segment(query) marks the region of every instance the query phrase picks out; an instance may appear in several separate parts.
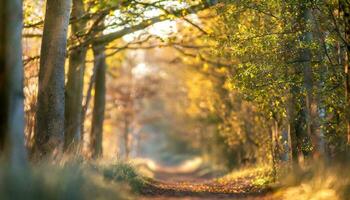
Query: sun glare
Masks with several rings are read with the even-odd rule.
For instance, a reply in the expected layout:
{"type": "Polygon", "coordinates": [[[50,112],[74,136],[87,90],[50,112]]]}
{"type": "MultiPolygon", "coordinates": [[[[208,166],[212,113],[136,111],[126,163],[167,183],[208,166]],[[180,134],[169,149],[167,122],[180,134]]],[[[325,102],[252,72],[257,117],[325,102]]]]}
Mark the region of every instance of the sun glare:
{"type": "MultiPolygon", "coordinates": [[[[122,37],[124,41],[129,42],[139,39],[142,35],[147,34],[153,35],[164,39],[172,36],[178,32],[177,27],[177,20],[164,20],[166,21],[159,22],[152,25],[145,29],[127,34],[122,37]]],[[[126,26],[117,26],[113,24],[121,24],[124,19],[122,12],[119,10],[115,10],[113,16],[106,18],[105,22],[108,27],[103,33],[106,34],[122,30],[126,26]]],[[[133,21],[136,23],[162,15],[165,12],[160,9],[156,8],[151,8],[142,12],[142,17],[138,17],[140,18],[133,21]]],[[[189,5],[183,2],[181,3],[177,1],[166,1],[161,3],[164,7],[173,9],[175,8],[180,9],[184,8],[189,5]]],[[[196,16],[190,15],[190,18],[196,18],[196,16]]]]}
{"type": "Polygon", "coordinates": [[[132,74],[138,78],[139,77],[141,77],[146,75],[150,73],[151,71],[151,69],[144,63],[140,63],[138,64],[137,64],[135,68],[132,69],[132,74]]]}

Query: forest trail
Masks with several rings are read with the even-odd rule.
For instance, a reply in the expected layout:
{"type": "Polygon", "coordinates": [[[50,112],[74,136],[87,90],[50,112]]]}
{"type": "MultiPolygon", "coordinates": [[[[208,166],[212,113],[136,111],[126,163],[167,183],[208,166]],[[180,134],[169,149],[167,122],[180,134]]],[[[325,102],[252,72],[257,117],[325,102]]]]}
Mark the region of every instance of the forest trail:
{"type": "Polygon", "coordinates": [[[163,168],[159,168],[154,171],[154,178],[148,180],[148,184],[141,192],[144,196],[140,200],[175,200],[179,199],[184,200],[196,200],[205,199],[216,200],[220,199],[249,200],[262,199],[266,200],[275,199],[269,194],[270,189],[255,186],[252,182],[255,177],[248,177],[240,178],[230,181],[224,182],[216,180],[212,175],[201,176],[198,169],[188,171],[179,169],[175,167],[167,167],[163,168]]]}

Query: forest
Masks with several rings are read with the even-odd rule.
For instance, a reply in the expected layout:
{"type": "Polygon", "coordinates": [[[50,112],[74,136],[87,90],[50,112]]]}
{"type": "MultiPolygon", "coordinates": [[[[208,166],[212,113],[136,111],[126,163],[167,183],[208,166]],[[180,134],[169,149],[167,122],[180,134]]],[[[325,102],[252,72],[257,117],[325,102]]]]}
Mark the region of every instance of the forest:
{"type": "Polygon", "coordinates": [[[221,199],[244,200],[350,200],[350,0],[40,0],[0,0],[0,199],[53,200],[103,199],[172,200],[216,200],[221,199]]]}

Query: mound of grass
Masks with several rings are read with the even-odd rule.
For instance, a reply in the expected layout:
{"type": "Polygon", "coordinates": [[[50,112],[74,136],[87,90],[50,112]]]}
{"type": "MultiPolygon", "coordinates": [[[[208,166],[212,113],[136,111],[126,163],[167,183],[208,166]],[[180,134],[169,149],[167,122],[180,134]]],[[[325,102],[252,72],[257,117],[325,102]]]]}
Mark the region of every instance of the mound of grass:
{"type": "Polygon", "coordinates": [[[245,179],[250,180],[253,185],[260,187],[266,186],[272,183],[273,183],[273,175],[272,170],[270,167],[266,166],[261,166],[257,167],[248,167],[233,171],[218,179],[216,180],[223,183],[224,182],[228,182],[240,179],[245,179]]]}
{"type": "Polygon", "coordinates": [[[281,189],[278,194],[282,199],[287,200],[292,200],[296,199],[301,200],[350,200],[350,170],[346,167],[328,167],[317,165],[309,169],[295,173],[288,176],[284,181],[284,188],[281,189]]]}
{"type": "Polygon", "coordinates": [[[140,192],[143,187],[145,186],[145,180],[142,176],[137,173],[135,168],[130,164],[128,163],[118,162],[118,163],[104,167],[103,172],[104,177],[108,180],[112,180],[118,182],[125,182],[129,184],[134,192],[140,192]]]}
{"type": "Polygon", "coordinates": [[[82,165],[67,165],[63,166],[41,165],[40,166],[36,165],[28,169],[16,170],[3,167],[0,171],[0,199],[9,199],[44,200],[59,199],[72,200],[95,199],[127,199],[131,198],[126,190],[124,184],[107,184],[101,175],[82,165]]]}

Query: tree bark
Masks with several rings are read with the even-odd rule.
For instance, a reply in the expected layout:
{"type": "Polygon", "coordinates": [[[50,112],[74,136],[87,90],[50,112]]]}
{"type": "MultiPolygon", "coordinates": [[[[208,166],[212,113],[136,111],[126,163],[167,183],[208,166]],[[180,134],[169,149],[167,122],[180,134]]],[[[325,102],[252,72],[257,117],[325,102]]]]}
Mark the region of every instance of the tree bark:
{"type": "Polygon", "coordinates": [[[12,167],[24,167],[27,161],[24,143],[24,110],[23,101],[24,97],[23,92],[23,75],[22,52],[22,0],[2,0],[0,3],[0,104],[2,107],[0,110],[0,149],[1,157],[10,163],[12,167]]]}
{"type": "Polygon", "coordinates": [[[314,84],[312,66],[311,64],[312,54],[310,47],[314,38],[310,29],[312,26],[312,12],[310,8],[304,3],[302,3],[301,8],[301,28],[303,32],[301,36],[301,40],[305,46],[301,49],[300,56],[301,66],[303,70],[304,82],[304,86],[306,93],[305,100],[306,122],[306,128],[308,134],[311,139],[313,148],[312,151],[314,156],[318,157],[323,152],[320,148],[320,138],[317,132],[316,122],[317,114],[317,102],[313,94],[314,90],[314,84]]]}
{"type": "Polygon", "coordinates": [[[295,170],[300,167],[299,166],[299,150],[298,150],[300,146],[298,143],[298,137],[297,128],[297,110],[296,89],[294,85],[290,90],[290,92],[288,102],[288,106],[287,110],[288,114],[288,127],[289,143],[291,151],[290,150],[292,166],[293,170],[295,170]]]}
{"type": "Polygon", "coordinates": [[[273,181],[275,181],[277,177],[277,167],[276,156],[277,158],[276,151],[276,147],[275,149],[276,144],[275,135],[276,135],[275,130],[276,132],[276,126],[277,122],[273,121],[273,124],[271,128],[270,135],[271,142],[270,147],[271,160],[272,168],[272,175],[273,181]]]}
{"type": "Polygon", "coordinates": [[[64,95],[65,74],[64,69],[66,53],[67,33],[70,15],[71,0],[47,0],[43,35],[41,49],[41,53],[39,74],[38,99],[36,121],[35,144],[35,149],[40,156],[44,156],[61,152],[64,136],[64,127],[65,93],[64,95]]]}
{"type": "Polygon", "coordinates": [[[100,157],[102,154],[102,145],[103,127],[105,107],[106,83],[105,84],[106,74],[106,63],[105,46],[93,46],[94,60],[94,65],[96,65],[95,89],[94,104],[90,139],[90,145],[91,157],[94,159],[100,157]]]}
{"type": "Polygon", "coordinates": [[[350,66],[350,58],[349,60],[350,54],[350,3],[347,1],[342,0],[338,3],[340,3],[340,8],[343,13],[344,21],[344,31],[346,46],[346,50],[344,62],[345,81],[344,79],[345,92],[346,112],[346,117],[347,135],[347,139],[348,151],[350,151],[350,74],[349,70],[350,66]]]}
{"type": "MultiPolygon", "coordinates": [[[[85,46],[80,47],[72,50],[69,56],[69,63],[67,80],[65,98],[65,132],[64,151],[76,149],[77,146],[80,140],[81,141],[83,132],[81,131],[82,115],[82,107],[83,91],[84,79],[85,61],[87,50],[85,46]]],[[[85,13],[84,4],[82,0],[73,0],[72,13],[72,18],[80,19],[85,13]]],[[[73,37],[78,37],[78,35],[84,33],[86,25],[86,21],[80,20],[71,25],[72,33],[73,37]]]]}
{"type": "Polygon", "coordinates": [[[344,82],[345,87],[345,91],[346,109],[346,114],[347,138],[348,152],[350,149],[350,112],[350,82],[349,65],[349,59],[350,53],[348,50],[345,55],[344,71],[345,73],[345,84],[344,82]]]}
{"type": "Polygon", "coordinates": [[[279,132],[280,130],[279,125],[277,121],[278,120],[274,120],[273,133],[273,142],[275,157],[275,159],[279,161],[280,154],[280,150],[279,145],[280,145],[279,138],[280,134],[279,132]]]}
{"type": "Polygon", "coordinates": [[[89,81],[87,90],[85,99],[84,104],[82,107],[81,122],[81,127],[80,125],[81,133],[84,133],[85,125],[84,127],[85,121],[86,113],[88,109],[90,102],[92,94],[92,90],[94,86],[95,82],[96,75],[97,65],[94,65],[93,67],[93,71],[89,81]]]}
{"type": "Polygon", "coordinates": [[[125,160],[129,160],[130,152],[130,146],[129,142],[130,144],[129,137],[129,122],[127,114],[125,115],[124,124],[124,134],[123,132],[124,140],[125,156],[125,160]]]}
{"type": "MultiPolygon", "coordinates": [[[[301,94],[300,86],[295,82],[295,77],[300,77],[302,73],[300,69],[295,64],[289,65],[290,60],[296,59],[290,51],[296,47],[296,41],[289,38],[283,37],[284,42],[282,43],[283,49],[285,53],[283,54],[284,60],[285,65],[286,63],[285,76],[285,80],[291,79],[293,83],[288,89],[287,94],[287,102],[286,106],[287,116],[289,147],[290,158],[292,170],[295,171],[299,169],[299,153],[302,148],[301,137],[302,133],[302,129],[300,129],[302,121],[300,116],[301,112],[298,112],[300,103],[298,100],[300,98],[301,94]]],[[[282,2],[282,13],[288,13],[283,18],[283,24],[286,30],[289,31],[288,24],[292,23],[294,24],[293,28],[296,28],[296,19],[293,18],[289,19],[287,18],[288,14],[294,12],[291,8],[288,8],[286,2],[282,2]]]]}
{"type": "MultiPolygon", "coordinates": [[[[284,53],[283,56],[285,67],[286,67],[284,76],[286,80],[290,80],[291,84],[287,90],[287,100],[286,104],[288,133],[291,165],[292,170],[296,170],[300,169],[299,156],[303,155],[305,159],[308,158],[310,153],[310,147],[311,141],[306,129],[307,122],[306,117],[306,105],[303,92],[304,84],[298,84],[298,79],[304,75],[305,70],[300,65],[300,63],[304,64],[304,59],[300,56],[305,52],[301,52],[299,55],[292,52],[297,48],[300,43],[297,39],[283,36],[281,36],[283,41],[281,45],[284,53]]],[[[300,10],[305,8],[298,5],[294,6],[287,6],[287,2],[282,2],[282,8],[281,12],[284,13],[282,20],[285,27],[286,32],[299,29],[307,32],[306,26],[304,22],[303,14],[300,10]],[[297,12],[301,13],[299,17],[294,17],[297,12]],[[288,26],[292,23],[292,27],[288,26]]],[[[299,40],[304,40],[304,34],[299,40]]],[[[312,60],[307,57],[307,61],[312,60]]]]}

